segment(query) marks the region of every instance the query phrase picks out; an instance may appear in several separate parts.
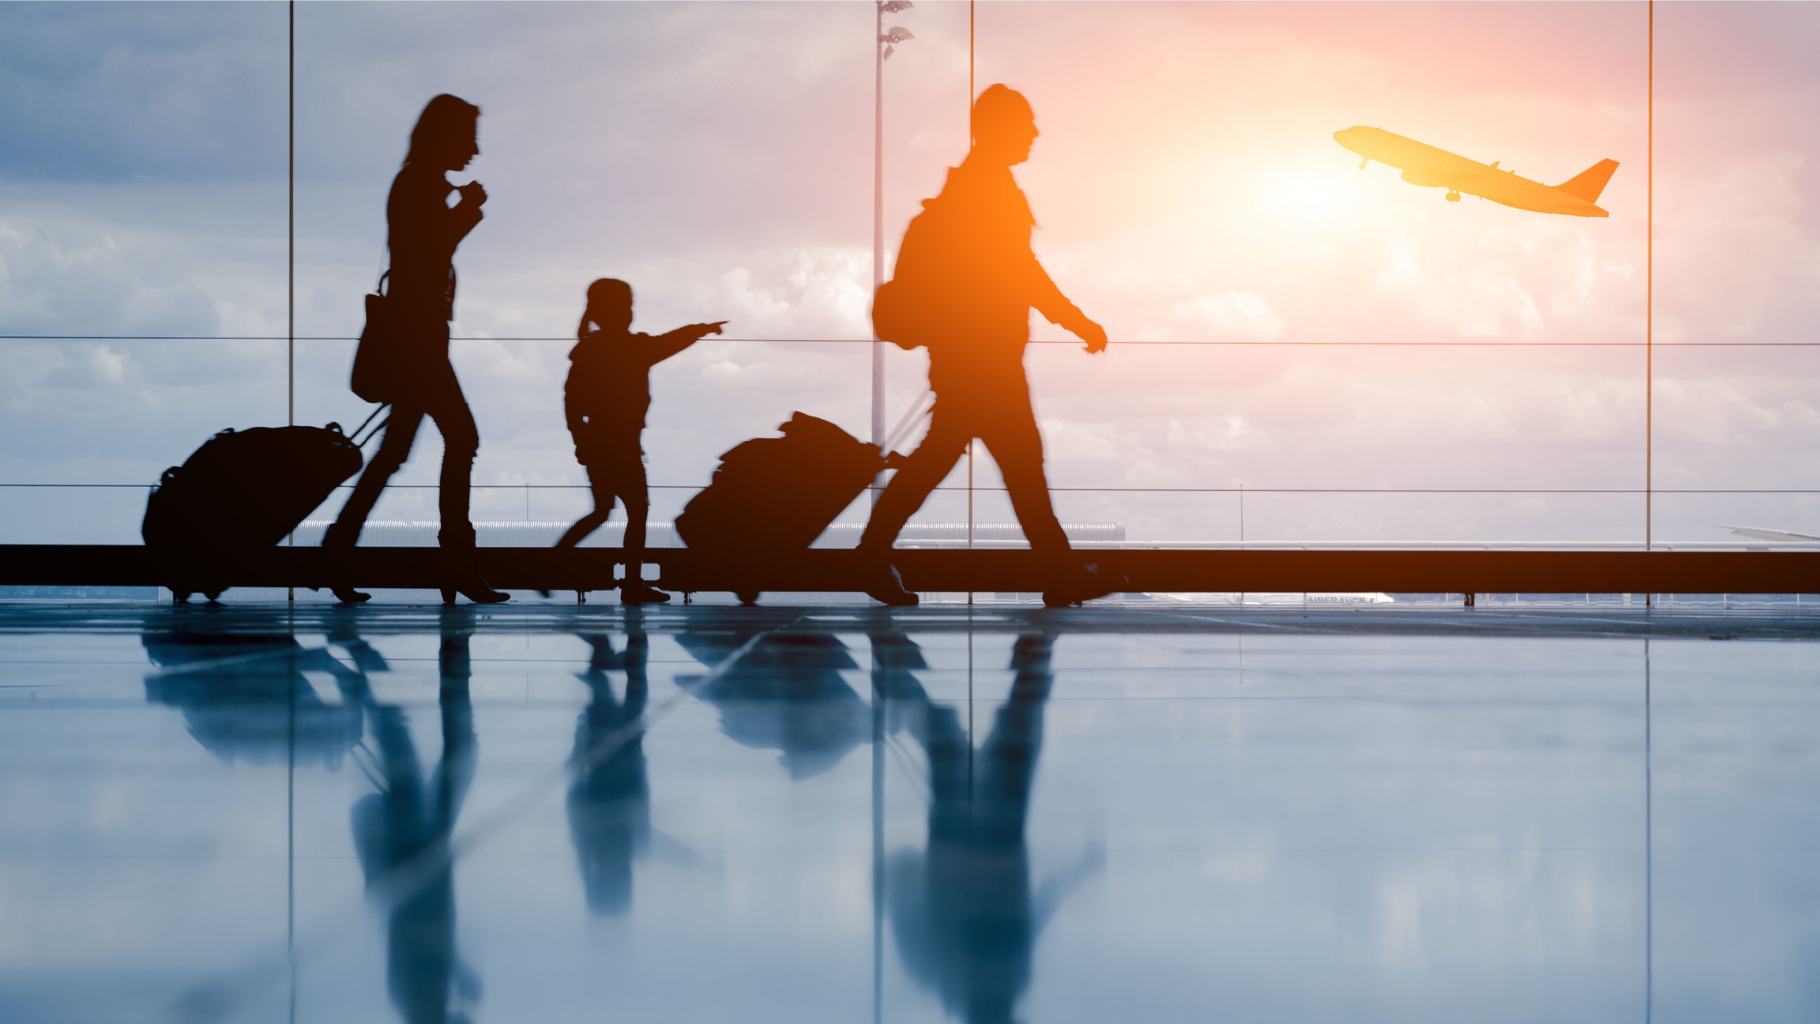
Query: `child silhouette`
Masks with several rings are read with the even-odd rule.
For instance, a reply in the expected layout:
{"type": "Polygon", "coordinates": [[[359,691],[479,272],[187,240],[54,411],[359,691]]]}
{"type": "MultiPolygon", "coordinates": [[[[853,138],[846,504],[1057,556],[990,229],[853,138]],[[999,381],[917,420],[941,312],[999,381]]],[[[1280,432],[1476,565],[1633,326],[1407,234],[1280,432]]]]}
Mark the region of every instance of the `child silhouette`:
{"type": "Polygon", "coordinates": [[[632,331],[633,293],[629,283],[604,277],[589,286],[564,392],[565,413],[578,461],[586,468],[596,508],[573,524],[557,542],[556,548],[572,548],[608,519],[616,497],[625,506],[627,521],[624,543],[625,570],[620,597],[623,604],[662,603],[670,596],[643,581],[642,569],[649,502],[642,439],[650,399],[650,367],[684,350],[708,334],[719,334],[726,321],[687,325],[655,337],[632,331]]]}

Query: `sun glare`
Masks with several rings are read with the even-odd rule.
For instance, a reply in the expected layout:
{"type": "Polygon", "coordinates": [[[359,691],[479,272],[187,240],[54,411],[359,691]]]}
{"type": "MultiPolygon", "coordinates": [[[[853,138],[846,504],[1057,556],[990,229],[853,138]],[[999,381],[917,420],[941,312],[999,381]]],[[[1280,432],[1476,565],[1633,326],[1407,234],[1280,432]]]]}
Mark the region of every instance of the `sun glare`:
{"type": "Polygon", "coordinates": [[[1259,213],[1270,219],[1298,226],[1318,222],[1327,223],[1341,212],[1337,190],[1330,177],[1299,169],[1288,174],[1264,175],[1256,193],[1259,213]]]}

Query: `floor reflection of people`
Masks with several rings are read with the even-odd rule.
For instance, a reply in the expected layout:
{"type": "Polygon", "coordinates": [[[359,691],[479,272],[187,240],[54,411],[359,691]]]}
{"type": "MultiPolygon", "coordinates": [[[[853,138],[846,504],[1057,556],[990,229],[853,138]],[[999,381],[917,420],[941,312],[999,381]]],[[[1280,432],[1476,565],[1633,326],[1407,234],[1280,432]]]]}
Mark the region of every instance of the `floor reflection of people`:
{"type": "Polygon", "coordinates": [[[871,714],[866,703],[841,674],[860,668],[838,636],[816,632],[781,632],[759,624],[729,629],[683,629],[676,640],[693,657],[714,669],[731,657],[737,658],[693,694],[717,708],[723,734],[749,748],[779,751],[781,764],[797,782],[824,773],[871,737],[871,714]],[[770,634],[748,649],[747,642],[762,633],[770,634]]]}
{"type": "Polygon", "coordinates": [[[324,701],[304,674],[310,671],[327,673],[346,689],[355,674],[322,648],[306,648],[288,632],[230,633],[190,628],[181,623],[163,628],[145,628],[140,639],[154,669],[144,680],[147,701],[177,708],[194,740],[221,760],[314,763],[333,768],[361,739],[363,712],[358,703],[324,701]]]}
{"type": "Polygon", "coordinates": [[[590,689],[590,700],[579,716],[571,760],[575,773],[567,797],[567,814],[589,909],[594,914],[624,914],[631,908],[634,858],[644,854],[651,837],[650,797],[640,723],[648,698],[648,639],[641,620],[635,611],[628,612],[624,652],[616,651],[606,635],[581,634],[591,648],[589,667],[579,677],[590,689]],[[625,678],[623,699],[614,696],[611,675],[617,669],[625,678]]]}
{"type": "Polygon", "coordinates": [[[1015,641],[1012,660],[1014,683],[969,771],[970,738],[955,707],[935,704],[905,670],[907,638],[897,637],[884,650],[895,653],[883,660],[884,692],[903,703],[909,727],[928,753],[930,794],[927,850],[897,852],[887,867],[888,910],[897,947],[908,972],[937,995],[949,1013],[972,1024],[1011,1021],[1017,1002],[1030,983],[1035,942],[1061,903],[1097,866],[1097,854],[1090,849],[1073,865],[1033,888],[1025,831],[1033,780],[1042,744],[1045,706],[1052,686],[1052,635],[1026,632],[1015,641]]]}
{"type": "Polygon", "coordinates": [[[377,791],[359,800],[351,811],[355,843],[369,890],[378,888],[387,931],[387,990],[406,1024],[447,1024],[469,1020],[467,1008],[480,997],[479,979],[457,950],[453,866],[448,844],[476,767],[477,742],[469,693],[472,617],[465,608],[444,612],[439,656],[442,748],[435,769],[426,777],[402,707],[374,702],[367,690],[368,712],[378,769],[373,780],[377,791]]]}

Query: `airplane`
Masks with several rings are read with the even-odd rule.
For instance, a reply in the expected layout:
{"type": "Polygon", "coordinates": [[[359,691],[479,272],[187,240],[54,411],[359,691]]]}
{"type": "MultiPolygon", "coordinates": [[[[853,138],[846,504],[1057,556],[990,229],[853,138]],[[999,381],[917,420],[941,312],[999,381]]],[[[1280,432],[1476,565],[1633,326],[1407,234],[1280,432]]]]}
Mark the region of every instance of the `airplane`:
{"type": "Polygon", "coordinates": [[[1608,217],[1608,212],[1595,204],[1619,162],[1606,158],[1559,186],[1550,186],[1516,175],[1514,171],[1500,169],[1497,162],[1486,165],[1376,127],[1356,126],[1334,132],[1335,142],[1362,156],[1361,171],[1373,160],[1401,169],[1403,180],[1418,186],[1447,188],[1446,200],[1457,203],[1463,191],[1510,207],[1537,212],[1587,217],[1608,217]]]}
{"type": "Polygon", "coordinates": [[[1729,529],[1733,534],[1752,539],[1775,542],[1820,542],[1820,535],[1775,529],[1757,527],[1724,525],[1724,528],[1729,529]]]}

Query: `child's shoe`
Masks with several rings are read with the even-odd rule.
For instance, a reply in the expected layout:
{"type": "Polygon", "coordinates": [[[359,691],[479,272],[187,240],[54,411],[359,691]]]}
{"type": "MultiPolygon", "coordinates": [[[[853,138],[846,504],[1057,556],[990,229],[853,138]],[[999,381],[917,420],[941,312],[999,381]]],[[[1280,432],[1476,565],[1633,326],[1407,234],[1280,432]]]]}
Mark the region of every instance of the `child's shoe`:
{"type": "Polygon", "coordinates": [[[669,602],[671,598],[669,594],[649,585],[641,580],[627,581],[621,585],[620,602],[625,605],[640,605],[669,602]]]}

